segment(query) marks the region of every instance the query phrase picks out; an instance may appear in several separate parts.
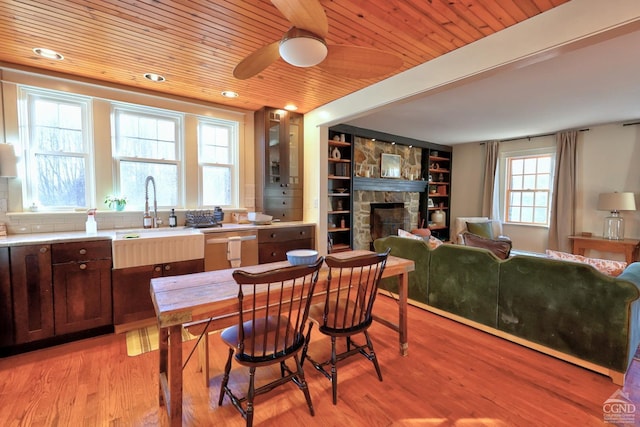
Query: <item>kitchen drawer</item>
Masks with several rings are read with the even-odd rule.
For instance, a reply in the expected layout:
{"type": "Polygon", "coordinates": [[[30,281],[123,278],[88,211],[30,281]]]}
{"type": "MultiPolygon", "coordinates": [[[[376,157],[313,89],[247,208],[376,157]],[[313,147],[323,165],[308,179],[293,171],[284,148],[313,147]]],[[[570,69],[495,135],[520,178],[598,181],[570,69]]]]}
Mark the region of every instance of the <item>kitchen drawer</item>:
{"type": "Polygon", "coordinates": [[[286,260],[286,252],[296,249],[314,249],[314,239],[310,238],[291,240],[281,242],[263,243],[259,244],[259,263],[261,264],[286,260]]]}
{"type": "Polygon", "coordinates": [[[91,260],[107,259],[111,259],[112,255],[111,241],[107,240],[95,240],[91,241],[73,242],[52,244],[52,263],[56,264],[72,262],[79,262],[91,260]]]}
{"type": "Polygon", "coordinates": [[[314,236],[314,232],[313,226],[299,226],[297,227],[288,227],[265,229],[258,230],[258,240],[259,244],[273,243],[278,242],[287,242],[292,240],[309,239],[313,240],[314,236]]]}

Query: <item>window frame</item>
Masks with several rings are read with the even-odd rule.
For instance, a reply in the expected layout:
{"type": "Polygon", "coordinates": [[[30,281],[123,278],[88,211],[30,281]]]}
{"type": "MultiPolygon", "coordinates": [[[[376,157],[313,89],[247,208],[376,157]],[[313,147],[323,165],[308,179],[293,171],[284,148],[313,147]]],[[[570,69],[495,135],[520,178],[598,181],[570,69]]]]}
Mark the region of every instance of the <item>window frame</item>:
{"type": "Polygon", "coordinates": [[[22,188],[22,205],[24,211],[28,210],[33,203],[41,211],[43,207],[39,206],[39,195],[37,190],[38,172],[36,156],[40,154],[83,159],[85,164],[85,195],[85,206],[48,206],[44,208],[44,212],[69,211],[74,211],[78,209],[88,209],[95,201],[95,190],[96,186],[93,132],[93,102],[92,98],[82,95],[20,84],[17,89],[19,141],[22,147],[15,147],[22,150],[24,157],[22,164],[25,179],[22,188]],[[34,105],[37,100],[46,100],[61,104],[69,104],[81,107],[82,137],[82,151],[76,152],[57,152],[37,149],[33,140],[33,127],[34,105]]]}
{"type": "MultiPolygon", "coordinates": [[[[556,153],[552,148],[542,148],[534,150],[525,150],[502,153],[500,157],[502,167],[504,171],[503,178],[504,179],[500,198],[501,206],[500,210],[504,223],[516,225],[546,227],[550,227],[550,220],[553,207],[553,192],[554,188],[556,153]],[[511,189],[512,177],[513,177],[511,167],[513,160],[539,159],[544,157],[549,158],[550,162],[549,179],[549,189],[544,189],[528,188],[520,190],[515,190],[511,189]],[[537,193],[547,192],[547,202],[546,207],[547,213],[545,223],[536,222],[518,221],[514,221],[509,218],[509,210],[512,205],[510,196],[514,192],[526,192],[534,192],[534,200],[537,193]]],[[[537,180],[539,175],[543,174],[536,171],[536,173],[527,175],[535,175],[537,180]]]]}
{"type": "Polygon", "coordinates": [[[225,208],[234,208],[239,207],[239,122],[230,120],[199,116],[197,119],[197,144],[198,178],[198,205],[202,208],[206,209],[218,206],[225,208]],[[204,167],[211,167],[226,168],[230,170],[231,184],[231,203],[228,205],[204,205],[204,167]],[[203,160],[203,155],[202,151],[204,147],[202,139],[202,134],[201,127],[205,125],[229,128],[230,141],[229,139],[229,157],[230,163],[207,162],[203,160]]]}
{"type": "MultiPolygon", "coordinates": [[[[113,189],[115,194],[122,194],[121,175],[121,166],[123,162],[135,163],[176,165],[177,182],[176,187],[176,205],[158,205],[159,209],[179,208],[185,205],[185,199],[184,184],[185,180],[184,171],[185,146],[184,139],[185,113],[162,108],[150,107],[143,105],[111,101],[111,125],[112,157],[113,189]],[[150,157],[126,156],[119,154],[119,113],[158,119],[172,119],[175,123],[175,131],[174,140],[175,146],[174,159],[166,159],[150,157]]],[[[145,209],[141,206],[140,210],[145,209]]]]}

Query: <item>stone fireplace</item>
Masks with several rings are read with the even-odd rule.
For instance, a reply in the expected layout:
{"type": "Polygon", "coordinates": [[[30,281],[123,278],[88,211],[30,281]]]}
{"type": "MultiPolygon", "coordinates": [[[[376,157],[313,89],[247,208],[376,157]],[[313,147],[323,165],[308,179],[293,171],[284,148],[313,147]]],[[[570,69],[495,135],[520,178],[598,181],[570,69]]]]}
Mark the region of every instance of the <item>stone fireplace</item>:
{"type": "Polygon", "coordinates": [[[383,232],[397,235],[397,229],[402,228],[408,231],[417,227],[419,206],[419,192],[413,192],[359,191],[355,191],[355,195],[353,207],[354,215],[354,228],[353,243],[354,249],[361,249],[370,250],[374,238],[385,237],[382,235],[372,237],[372,232],[378,232],[382,230],[382,227],[373,230],[371,229],[372,207],[376,207],[381,205],[386,207],[386,227],[383,232]],[[396,206],[394,214],[390,212],[389,206],[396,206]],[[399,210],[396,208],[402,206],[399,210]]]}
{"type": "Polygon", "coordinates": [[[422,148],[390,143],[366,138],[356,137],[354,141],[354,170],[353,213],[353,249],[371,250],[373,239],[384,236],[376,233],[397,234],[397,228],[410,230],[418,226],[420,191],[424,191],[426,182],[422,181],[421,166],[422,148]],[[400,155],[402,160],[402,179],[386,179],[380,177],[380,158],[383,153],[400,155]],[[372,207],[374,208],[384,205],[386,227],[380,227],[376,224],[376,230],[372,230],[372,207]],[[395,207],[395,212],[391,213],[388,208],[395,207]]]}

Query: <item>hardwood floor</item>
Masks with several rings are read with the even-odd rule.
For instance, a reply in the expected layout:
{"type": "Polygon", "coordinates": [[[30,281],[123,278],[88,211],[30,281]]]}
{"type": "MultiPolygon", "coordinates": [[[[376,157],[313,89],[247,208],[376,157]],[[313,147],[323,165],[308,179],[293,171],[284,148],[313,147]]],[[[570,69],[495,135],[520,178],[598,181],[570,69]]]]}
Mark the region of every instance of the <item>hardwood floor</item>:
{"type": "MultiPolygon", "coordinates": [[[[370,331],[381,365],[384,382],[378,382],[372,365],[363,358],[352,358],[339,366],[338,405],[332,405],[330,382],[309,366],[305,366],[316,415],[310,416],[302,393],[290,383],[256,399],[255,425],[358,426],[580,426],[603,425],[602,403],[619,388],[608,378],[413,307],[409,307],[409,356],[399,356],[397,334],[376,323],[370,331]]],[[[125,334],[115,334],[85,340],[16,356],[0,359],[0,426],[143,426],[168,425],[165,407],[158,408],[157,351],[133,357],[126,356],[125,334]]],[[[212,375],[209,388],[205,389],[194,359],[185,368],[183,424],[187,426],[243,426],[244,421],[227,399],[219,409],[217,399],[226,350],[215,335],[211,337],[212,375]]],[[[640,366],[635,360],[623,390],[640,403],[640,366]]],[[[328,353],[330,343],[317,332],[310,351],[316,358],[328,353]]],[[[385,315],[397,313],[396,302],[381,295],[376,304],[376,312],[385,315]]],[[[244,388],[247,373],[235,364],[229,384],[244,388]]],[[[276,372],[266,369],[258,373],[262,377],[276,372]]]]}

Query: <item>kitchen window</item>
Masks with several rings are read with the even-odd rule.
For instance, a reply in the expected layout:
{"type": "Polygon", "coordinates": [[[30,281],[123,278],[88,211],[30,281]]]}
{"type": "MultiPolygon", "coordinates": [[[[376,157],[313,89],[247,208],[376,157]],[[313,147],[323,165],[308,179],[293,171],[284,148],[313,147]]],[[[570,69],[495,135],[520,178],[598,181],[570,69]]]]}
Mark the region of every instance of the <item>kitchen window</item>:
{"type": "Polygon", "coordinates": [[[238,133],[238,123],[234,122],[201,118],[198,125],[198,143],[201,196],[200,204],[205,207],[220,206],[230,206],[237,205],[237,169],[238,133]]]}
{"type": "Polygon", "coordinates": [[[20,137],[24,150],[25,181],[23,187],[23,202],[25,209],[33,205],[46,210],[56,210],[82,208],[87,208],[94,198],[93,191],[94,185],[90,130],[91,103],[90,98],[58,92],[46,91],[24,86],[19,89],[19,113],[20,137]]]}
{"type": "MultiPolygon", "coordinates": [[[[142,210],[145,206],[145,181],[148,176],[152,176],[155,182],[157,206],[167,208],[182,205],[181,183],[182,151],[181,139],[183,118],[181,114],[170,111],[129,105],[114,104],[112,116],[113,158],[115,163],[116,183],[119,193],[128,196],[128,207],[142,210]]],[[[153,203],[153,188],[150,184],[148,190],[149,204],[153,203]]]]}
{"type": "Polygon", "coordinates": [[[553,171],[554,157],[550,154],[506,157],[506,168],[507,172],[505,202],[505,217],[507,222],[523,224],[548,226],[550,217],[553,171]]]}

